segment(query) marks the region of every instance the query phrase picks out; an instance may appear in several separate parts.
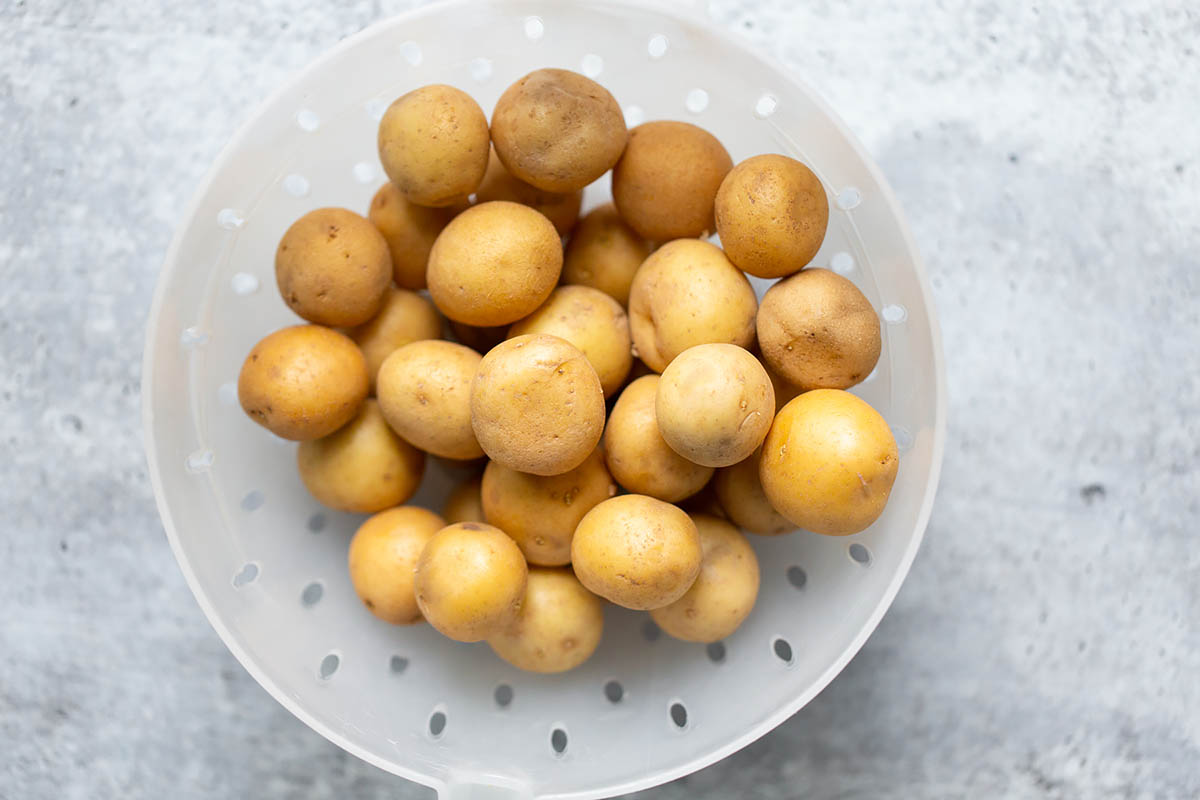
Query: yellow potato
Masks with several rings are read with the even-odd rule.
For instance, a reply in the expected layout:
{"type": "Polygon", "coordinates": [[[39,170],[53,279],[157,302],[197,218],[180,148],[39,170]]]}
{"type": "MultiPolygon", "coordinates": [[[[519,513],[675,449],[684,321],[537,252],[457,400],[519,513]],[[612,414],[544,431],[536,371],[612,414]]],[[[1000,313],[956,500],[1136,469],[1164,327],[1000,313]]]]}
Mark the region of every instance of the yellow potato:
{"type": "Polygon", "coordinates": [[[778,535],[794,531],[796,526],[772,507],[766,497],[759,476],[761,447],[749,457],[737,464],[718,470],[713,482],[714,491],[725,516],[742,529],[761,535],[778,535]]]}
{"type": "Polygon", "coordinates": [[[764,443],[759,477],[769,504],[802,529],[828,535],[846,535],[862,531],[877,519],[885,507],[898,470],[898,450],[891,430],[881,415],[861,399],[845,391],[821,389],[798,395],[779,412],[764,443]]]}
{"type": "Polygon", "coordinates": [[[564,284],[589,286],[603,291],[624,306],[628,306],[631,283],[638,268],[651,251],[650,243],[641,238],[620,216],[613,205],[609,203],[593,209],[576,226],[566,247],[562,277],[564,284]]]}
{"type": "Polygon", "coordinates": [[[380,186],[369,207],[368,218],[384,237],[390,254],[395,285],[405,289],[418,290],[426,287],[426,268],[430,251],[438,235],[456,214],[465,209],[465,203],[443,208],[432,208],[409,202],[390,181],[380,186]]]}
{"type": "Polygon", "coordinates": [[[519,669],[539,673],[555,673],[567,671],[581,664],[589,658],[598,646],[603,632],[603,602],[583,587],[569,569],[536,567],[530,569],[524,601],[516,620],[502,631],[488,638],[488,644],[499,657],[519,669]]]}
{"type": "Polygon", "coordinates": [[[437,630],[452,639],[465,642],[480,641],[499,632],[512,623],[520,610],[527,583],[527,565],[517,545],[500,530],[484,523],[464,522],[445,527],[430,539],[419,558],[415,575],[415,589],[418,606],[427,621],[437,630]]]}
{"type": "Polygon", "coordinates": [[[414,572],[422,551],[434,534],[446,525],[436,513],[414,506],[401,506],[375,514],[361,525],[351,540],[348,557],[349,574],[356,592],[367,608],[377,617],[393,624],[413,624],[423,621],[417,605],[414,588],[414,572]]]}
{"type": "Polygon", "coordinates": [[[532,208],[547,217],[552,223],[561,237],[571,232],[579,217],[583,194],[582,189],[565,193],[549,192],[530,185],[510,175],[493,151],[490,157],[486,174],[475,194],[478,202],[486,202],[500,200],[515,202],[532,208]]]}
{"type": "Polygon", "coordinates": [[[367,399],[357,416],[345,426],[322,438],[302,442],[296,454],[300,476],[311,494],[324,505],[339,510],[363,513],[372,513],[406,502],[416,491],[423,475],[425,455],[395,434],[387,424],[375,399],[367,399]]]}
{"type": "Polygon", "coordinates": [[[470,398],[471,385],[480,364],[481,355],[466,346],[442,340],[422,340],[405,345],[388,356],[379,371],[377,391],[380,407],[389,425],[403,438],[422,450],[444,458],[466,460],[482,457],[483,451],[476,439],[471,425],[470,398]]]}
{"type": "Polygon", "coordinates": [[[382,308],[371,320],[346,332],[359,347],[365,357],[372,391],[376,390],[376,381],[380,366],[391,353],[402,346],[414,341],[440,338],[442,331],[442,319],[432,304],[425,298],[413,291],[391,287],[387,291],[382,308]]]}
{"type": "Polygon", "coordinates": [[[467,479],[456,486],[449,495],[444,505],[442,515],[448,524],[463,522],[486,522],[481,497],[482,476],[477,475],[467,479]]]}

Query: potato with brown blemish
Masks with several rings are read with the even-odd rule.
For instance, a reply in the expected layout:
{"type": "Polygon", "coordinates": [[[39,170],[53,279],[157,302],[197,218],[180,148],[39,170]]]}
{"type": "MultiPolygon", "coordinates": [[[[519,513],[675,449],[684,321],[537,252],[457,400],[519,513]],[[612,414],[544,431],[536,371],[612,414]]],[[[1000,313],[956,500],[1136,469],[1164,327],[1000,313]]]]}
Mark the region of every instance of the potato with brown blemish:
{"type": "Polygon", "coordinates": [[[582,189],[565,193],[548,192],[526,183],[510,174],[493,151],[490,156],[487,171],[475,194],[478,202],[501,200],[514,202],[530,207],[547,217],[561,236],[569,235],[578,220],[583,196],[582,189]]]}
{"type": "Polygon", "coordinates": [[[796,526],[771,506],[762,487],[759,474],[762,451],[760,447],[750,456],[737,464],[719,469],[713,481],[714,492],[725,516],[740,528],[761,535],[778,535],[794,531],[796,526]]]}
{"type": "Polygon", "coordinates": [[[499,657],[519,669],[539,673],[559,673],[575,668],[587,660],[599,645],[603,631],[603,602],[583,587],[569,569],[536,567],[529,570],[526,590],[521,609],[515,620],[504,630],[487,638],[488,644],[499,657]]]}
{"type": "Polygon", "coordinates": [[[362,603],[377,617],[394,625],[413,624],[424,621],[415,599],[414,572],[423,549],[436,532],[446,526],[444,520],[433,512],[414,506],[400,506],[373,515],[360,526],[349,543],[348,564],[352,584],[362,603]]]}
{"type": "Polygon", "coordinates": [[[392,263],[392,276],[396,285],[404,289],[417,290],[426,288],[426,270],[429,254],[438,235],[454,216],[467,207],[465,202],[444,208],[433,208],[416,204],[407,200],[396,186],[389,181],[381,186],[373,198],[368,211],[368,219],[383,236],[387,244],[392,263]]]}
{"type": "Polygon", "coordinates": [[[448,524],[460,522],[487,522],[483,509],[481,493],[482,485],[482,476],[476,475],[461,482],[452,490],[443,507],[442,515],[448,524]]]}
{"type": "Polygon", "coordinates": [[[636,271],[652,250],[650,243],[640,237],[618,214],[614,205],[610,203],[595,208],[583,217],[574,230],[566,248],[561,280],[566,284],[588,286],[601,290],[624,306],[628,306],[630,289],[636,271]]]}
{"type": "Polygon", "coordinates": [[[391,287],[387,291],[381,310],[370,321],[347,331],[348,336],[358,345],[366,360],[371,390],[375,391],[378,372],[384,360],[396,350],[409,343],[422,340],[440,339],[442,331],[442,318],[430,301],[413,291],[391,287]]]}
{"type": "Polygon", "coordinates": [[[456,343],[440,340],[424,340],[405,345],[391,354],[380,369],[377,392],[381,409],[389,425],[404,439],[428,453],[448,459],[467,460],[482,457],[484,453],[476,439],[471,425],[470,398],[471,385],[482,359],[474,350],[456,343]]]}

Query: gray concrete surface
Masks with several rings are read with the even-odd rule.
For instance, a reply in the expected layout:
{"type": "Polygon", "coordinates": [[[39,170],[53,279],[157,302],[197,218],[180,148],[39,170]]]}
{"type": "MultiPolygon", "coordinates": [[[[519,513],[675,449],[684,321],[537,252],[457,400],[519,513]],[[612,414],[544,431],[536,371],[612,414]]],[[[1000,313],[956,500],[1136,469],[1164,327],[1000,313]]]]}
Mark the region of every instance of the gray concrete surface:
{"type": "MultiPolygon", "coordinates": [[[[712,14],[797,69],[828,98],[875,154],[906,207],[929,266],[944,328],[952,411],[943,482],[925,546],[893,609],[854,662],[816,701],[762,741],[698,774],[640,798],[1193,797],[1200,795],[1200,217],[1200,21],[1180,2],[943,3],[717,1],[712,14]]],[[[393,798],[431,795],[346,756],[281,709],[236,663],[203,619],[168,551],[148,486],[138,424],[139,361],[146,308],[172,228],[211,159],[257,102],[313,57],[403,2],[34,2],[0,3],[0,665],[0,798],[393,798]]]]}

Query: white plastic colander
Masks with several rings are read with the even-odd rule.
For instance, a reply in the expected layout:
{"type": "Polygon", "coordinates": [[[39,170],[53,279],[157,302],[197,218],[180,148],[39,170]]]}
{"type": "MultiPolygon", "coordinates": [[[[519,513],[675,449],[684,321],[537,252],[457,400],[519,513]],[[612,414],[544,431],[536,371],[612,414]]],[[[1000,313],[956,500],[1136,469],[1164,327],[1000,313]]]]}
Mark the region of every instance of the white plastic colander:
{"type": "MultiPolygon", "coordinates": [[[[508,1],[435,5],[380,23],[342,43],[273,96],[220,154],[170,247],[151,311],[143,374],[144,423],[150,471],[167,535],[199,604],[232,652],[275,698],[320,734],[370,763],[454,797],[599,798],[652,786],[706,766],[763,735],[813,698],[855,654],[886,611],[910,567],[930,512],[943,450],[945,399],[940,342],[925,276],[895,199],[865,152],[822,101],[788,74],[678,3],[508,1]],[[896,434],[902,461],[890,503],[875,525],[855,537],[835,538],[801,532],[777,538],[751,537],[762,566],[762,589],[755,612],[729,640],[706,647],[661,637],[645,615],[610,607],[601,648],[583,667],[559,676],[525,675],[496,658],[486,645],[455,644],[426,626],[394,627],[373,618],[355,596],[346,569],[347,540],[362,518],[323,509],[307,494],[295,470],[295,447],[254,424],[237,405],[235,382],[244,354],[266,333],[297,321],[278,296],[273,279],[273,249],[291,221],[316,206],[340,205],[363,212],[383,177],[374,146],[377,122],[390,100],[420,85],[442,81],[465,89],[489,112],[504,88],[528,71],[547,66],[575,69],[602,82],[623,106],[629,125],[658,118],[690,120],[715,133],[736,161],[765,151],[792,154],[812,166],[831,194],[830,230],[815,262],[853,279],[882,315],[883,351],[877,370],[854,391],[883,413],[896,434]]],[[[454,479],[432,460],[417,502],[437,509],[454,479]]],[[[605,182],[587,191],[585,206],[608,199],[605,182]]]]}

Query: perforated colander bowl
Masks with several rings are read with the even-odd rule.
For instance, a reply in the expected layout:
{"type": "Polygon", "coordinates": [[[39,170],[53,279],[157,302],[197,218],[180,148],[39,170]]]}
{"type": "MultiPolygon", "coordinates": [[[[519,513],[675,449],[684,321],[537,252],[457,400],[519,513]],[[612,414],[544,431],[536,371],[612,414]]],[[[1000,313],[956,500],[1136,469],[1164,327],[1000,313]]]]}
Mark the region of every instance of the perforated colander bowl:
{"type": "MultiPolygon", "coordinates": [[[[158,503],[174,552],[202,608],[231,651],[275,698],[324,737],[375,765],[455,797],[602,797],[650,786],[701,768],[761,736],[809,701],[842,669],[878,623],[906,575],[927,523],[941,459],[945,402],[939,337],[923,271],[896,202],[878,170],[833,113],[797,80],[709,24],[692,8],[675,4],[511,0],[431,6],[379,24],[343,42],[270,99],[221,154],[197,195],[170,248],[150,314],[143,381],[146,446],[158,503]],[[295,471],[294,447],[251,422],[237,406],[235,383],[241,362],[255,340],[295,320],[273,287],[273,250],[290,221],[316,206],[340,205],[363,211],[382,179],[375,148],[376,123],[390,100],[417,86],[440,81],[464,88],[488,111],[507,84],[545,65],[574,69],[601,81],[621,103],[630,124],[659,117],[697,122],[720,138],[736,161],[765,151],[791,154],[811,165],[831,193],[829,235],[815,261],[853,279],[882,315],[884,347],[878,368],[855,392],[875,406],[891,424],[903,455],[888,509],[871,529],[850,538],[829,538],[803,532],[776,538],[752,537],[763,569],[759,605],[739,631],[717,646],[690,645],[659,635],[644,616],[611,607],[601,648],[583,667],[558,677],[523,674],[497,659],[485,645],[454,644],[426,626],[395,628],[366,613],[352,590],[345,565],[348,538],[362,518],[324,510],[307,494],[295,471]]],[[[417,502],[437,508],[454,478],[432,464],[417,502]]],[[[607,199],[608,184],[588,188],[587,206],[607,199]]]]}

